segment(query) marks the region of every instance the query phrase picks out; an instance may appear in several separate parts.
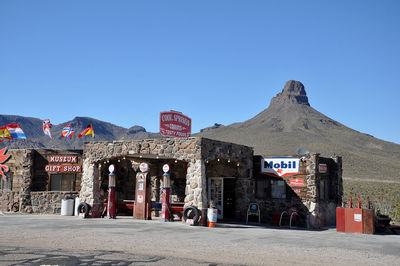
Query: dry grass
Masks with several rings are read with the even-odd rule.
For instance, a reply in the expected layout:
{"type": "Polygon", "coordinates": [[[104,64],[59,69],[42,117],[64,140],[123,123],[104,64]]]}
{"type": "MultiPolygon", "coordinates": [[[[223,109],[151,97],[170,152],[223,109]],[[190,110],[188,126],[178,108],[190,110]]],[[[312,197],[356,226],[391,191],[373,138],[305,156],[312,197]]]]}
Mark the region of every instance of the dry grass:
{"type": "Polygon", "coordinates": [[[362,206],[366,208],[368,199],[371,201],[372,205],[376,212],[387,215],[392,218],[393,222],[400,223],[400,183],[393,181],[394,182],[387,181],[383,182],[379,181],[369,181],[359,180],[343,179],[344,193],[344,200],[348,205],[348,200],[350,196],[353,198],[353,206],[357,204],[357,198],[359,195],[362,202],[362,206]]]}

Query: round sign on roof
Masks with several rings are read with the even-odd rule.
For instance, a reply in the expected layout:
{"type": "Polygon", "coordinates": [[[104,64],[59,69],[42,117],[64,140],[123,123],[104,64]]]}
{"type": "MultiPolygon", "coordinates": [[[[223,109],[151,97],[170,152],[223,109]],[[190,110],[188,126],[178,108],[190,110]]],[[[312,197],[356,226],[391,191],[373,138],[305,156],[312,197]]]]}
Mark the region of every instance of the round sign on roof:
{"type": "Polygon", "coordinates": [[[169,172],[170,168],[168,164],[164,164],[162,169],[164,169],[162,170],[166,173],[169,172]]]}
{"type": "Polygon", "coordinates": [[[140,164],[139,168],[141,172],[148,172],[149,168],[148,164],[143,162],[143,163],[140,164]]]}
{"type": "Polygon", "coordinates": [[[112,164],[111,164],[108,169],[110,173],[113,173],[115,170],[115,166],[112,164]]]}

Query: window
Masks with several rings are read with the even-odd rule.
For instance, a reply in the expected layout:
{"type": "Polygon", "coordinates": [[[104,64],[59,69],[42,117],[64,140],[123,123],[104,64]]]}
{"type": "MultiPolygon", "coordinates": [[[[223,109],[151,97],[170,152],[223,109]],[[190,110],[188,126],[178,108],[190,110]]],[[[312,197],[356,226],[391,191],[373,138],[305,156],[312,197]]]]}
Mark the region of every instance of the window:
{"type": "Polygon", "coordinates": [[[328,200],[329,198],[329,184],[328,179],[324,179],[320,180],[320,199],[323,200],[328,200]]]}
{"type": "Polygon", "coordinates": [[[12,189],[12,172],[7,172],[9,173],[5,173],[6,177],[5,181],[4,179],[0,177],[1,181],[0,186],[1,190],[6,191],[11,191],[12,189]]]}
{"type": "Polygon", "coordinates": [[[269,197],[270,195],[270,188],[269,190],[270,179],[265,177],[261,177],[263,178],[257,178],[256,181],[256,198],[263,199],[265,199],[269,197]]]}
{"type": "Polygon", "coordinates": [[[271,194],[272,198],[277,199],[286,199],[286,190],[285,181],[283,180],[271,180],[271,194]]]}
{"type": "Polygon", "coordinates": [[[75,186],[74,182],[75,176],[74,174],[51,174],[50,179],[50,190],[53,191],[75,191],[75,186]]]}

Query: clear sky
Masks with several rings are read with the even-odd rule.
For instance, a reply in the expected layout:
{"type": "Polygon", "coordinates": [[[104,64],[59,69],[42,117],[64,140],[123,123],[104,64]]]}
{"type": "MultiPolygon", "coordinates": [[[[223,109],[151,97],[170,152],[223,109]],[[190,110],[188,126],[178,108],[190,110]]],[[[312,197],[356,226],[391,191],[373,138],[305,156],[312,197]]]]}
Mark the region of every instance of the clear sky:
{"type": "Polygon", "coordinates": [[[159,132],[159,111],[177,110],[192,118],[192,134],[215,123],[229,124],[248,120],[269,106],[270,99],[281,91],[286,81],[293,79],[301,81],[305,86],[311,106],[328,116],[352,128],[385,140],[400,143],[400,1],[376,0],[260,1],[164,1],[53,1],[25,1],[3,0],[0,4],[0,85],[1,93],[0,114],[10,114],[50,119],[54,125],[71,120],[76,116],[88,116],[128,128],[134,125],[141,125],[151,132],[159,132]]]}

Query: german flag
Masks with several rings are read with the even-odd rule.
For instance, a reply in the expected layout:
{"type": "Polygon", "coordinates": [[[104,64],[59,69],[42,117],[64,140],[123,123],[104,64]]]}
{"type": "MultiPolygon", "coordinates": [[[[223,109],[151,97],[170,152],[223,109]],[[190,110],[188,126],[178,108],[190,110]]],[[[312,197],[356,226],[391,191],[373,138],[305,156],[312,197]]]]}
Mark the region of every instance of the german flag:
{"type": "Polygon", "coordinates": [[[78,138],[80,138],[84,136],[89,135],[91,134],[93,139],[94,137],[94,132],[93,128],[91,124],[89,124],[86,129],[81,132],[78,136],[78,138]]]}

